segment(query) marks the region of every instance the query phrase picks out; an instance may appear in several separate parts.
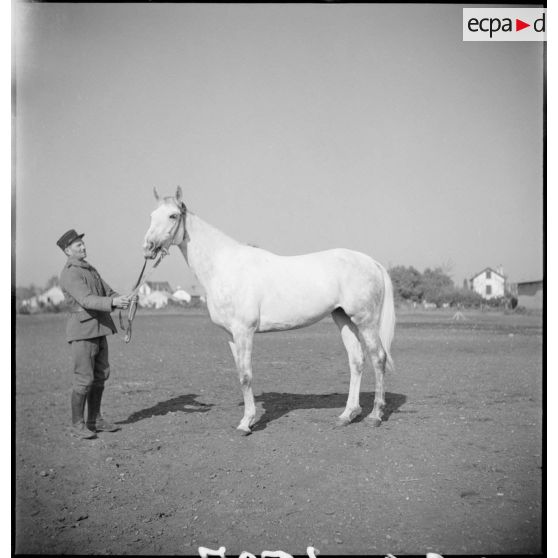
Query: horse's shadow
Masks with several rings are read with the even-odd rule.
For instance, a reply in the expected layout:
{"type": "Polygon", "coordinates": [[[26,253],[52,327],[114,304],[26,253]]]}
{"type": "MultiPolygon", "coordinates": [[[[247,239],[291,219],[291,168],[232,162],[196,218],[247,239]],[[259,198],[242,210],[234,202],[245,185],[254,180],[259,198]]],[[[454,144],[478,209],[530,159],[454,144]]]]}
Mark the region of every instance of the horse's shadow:
{"type": "MultiPolygon", "coordinates": [[[[347,393],[319,394],[306,394],[267,392],[255,397],[256,401],[262,403],[263,414],[252,428],[253,431],[263,430],[270,423],[293,411],[301,409],[343,409],[346,403],[347,393]]],[[[210,411],[215,404],[202,403],[196,400],[198,394],[186,394],[160,402],[153,406],[133,413],[125,420],[119,421],[115,424],[131,424],[139,421],[157,416],[163,416],[172,412],[195,413],[204,413],[210,411]]],[[[407,399],[405,395],[394,393],[385,393],[386,406],[384,407],[383,422],[387,421],[392,414],[398,412],[400,407],[404,405],[407,399]]],[[[352,422],[356,423],[361,422],[372,410],[374,402],[374,392],[360,392],[360,403],[363,413],[352,422]]]]}
{"type": "MultiPolygon", "coordinates": [[[[299,409],[338,409],[342,410],[345,406],[347,399],[347,393],[319,394],[301,394],[269,392],[255,397],[256,401],[261,402],[264,413],[254,425],[252,431],[264,430],[269,423],[280,418],[290,412],[299,409]]],[[[382,421],[386,422],[393,413],[399,412],[399,408],[405,404],[407,396],[396,393],[385,393],[385,404],[382,421]]],[[[360,403],[362,411],[360,416],[354,419],[353,423],[361,422],[372,411],[374,403],[374,392],[360,392],[360,403]]]]}
{"type": "Polygon", "coordinates": [[[116,424],[129,424],[137,422],[141,420],[157,416],[163,416],[169,413],[174,412],[192,413],[199,412],[207,412],[215,405],[203,403],[196,401],[198,394],[186,394],[164,401],[160,402],[153,406],[133,413],[126,419],[121,421],[117,421],[116,424]]]}

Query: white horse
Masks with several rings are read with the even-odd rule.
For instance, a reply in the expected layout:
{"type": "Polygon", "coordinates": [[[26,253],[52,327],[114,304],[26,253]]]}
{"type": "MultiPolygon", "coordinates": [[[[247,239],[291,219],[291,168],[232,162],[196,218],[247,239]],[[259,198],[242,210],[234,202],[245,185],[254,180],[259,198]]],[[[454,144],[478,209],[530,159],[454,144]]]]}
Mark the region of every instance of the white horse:
{"type": "Polygon", "coordinates": [[[384,371],[393,367],[390,350],[395,324],[392,283],[385,268],[365,254],[345,249],[334,249],[300,256],[284,257],[236,241],[205,222],[186,208],[182,200],[182,192],[179,186],[175,196],[161,199],[154,188],[158,206],[151,214],[151,224],[146,234],[143,247],[145,257],[152,259],[162,250],[165,254],[172,244],[178,245],[187,263],[206,291],[208,311],[213,322],[226,330],[230,336],[229,343],[238,372],[244,399],[244,415],[238,427],[243,434],[250,434],[256,418],[256,410],[252,388],[252,370],[251,359],[254,333],[288,330],[308,326],[330,314],[338,326],[348,355],[350,370],[350,387],[346,407],[338,419],[338,426],[347,425],[362,412],[359,402],[360,385],[366,354],[370,357],[376,380],[374,407],[368,418],[373,426],[380,426],[384,405],[384,371]]]}

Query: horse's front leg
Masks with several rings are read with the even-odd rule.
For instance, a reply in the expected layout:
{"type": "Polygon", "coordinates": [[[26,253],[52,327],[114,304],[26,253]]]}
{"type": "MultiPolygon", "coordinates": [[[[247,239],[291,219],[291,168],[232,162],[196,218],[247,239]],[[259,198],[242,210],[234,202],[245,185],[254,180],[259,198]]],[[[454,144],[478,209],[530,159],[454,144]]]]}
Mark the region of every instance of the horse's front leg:
{"type": "Polygon", "coordinates": [[[233,340],[229,342],[239,376],[240,383],[244,400],[244,415],[237,429],[245,435],[251,434],[251,426],[255,423],[256,410],[252,387],[252,365],[251,361],[252,353],[254,330],[243,329],[238,331],[233,331],[233,340]]]}

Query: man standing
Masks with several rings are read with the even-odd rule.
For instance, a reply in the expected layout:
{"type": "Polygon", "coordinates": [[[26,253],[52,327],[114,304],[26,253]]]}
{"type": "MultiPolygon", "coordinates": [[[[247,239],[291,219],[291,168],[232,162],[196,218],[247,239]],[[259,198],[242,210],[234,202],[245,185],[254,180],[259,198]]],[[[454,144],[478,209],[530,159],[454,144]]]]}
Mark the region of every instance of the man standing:
{"type": "Polygon", "coordinates": [[[70,315],[66,326],[66,340],[70,343],[73,362],[74,379],[71,400],[72,421],[71,432],[76,437],[85,439],[96,438],[96,432],[118,430],[117,426],[104,420],[100,411],[104,385],[110,374],[106,336],[117,332],[109,312],[115,308],[124,309],[128,307],[131,297],[118,295],[100,276],[96,269],[85,260],[87,253],[83,238],[84,234],[79,234],[72,229],[63,234],[57,242],[68,258],[60,276],[60,284],[69,308],[70,315]],[[85,403],[88,407],[86,424],[84,420],[85,403]]]}

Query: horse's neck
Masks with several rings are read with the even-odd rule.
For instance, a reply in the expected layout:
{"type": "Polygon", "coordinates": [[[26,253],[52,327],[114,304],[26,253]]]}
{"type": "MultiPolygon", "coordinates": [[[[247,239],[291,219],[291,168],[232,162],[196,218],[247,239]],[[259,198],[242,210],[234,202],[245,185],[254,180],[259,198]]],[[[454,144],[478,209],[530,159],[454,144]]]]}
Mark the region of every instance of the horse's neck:
{"type": "Polygon", "coordinates": [[[215,266],[216,260],[223,251],[239,245],[239,243],[219,230],[205,222],[195,214],[188,212],[186,216],[186,223],[187,235],[185,240],[179,246],[188,264],[206,291],[209,290],[210,283],[215,273],[215,266]]]}

